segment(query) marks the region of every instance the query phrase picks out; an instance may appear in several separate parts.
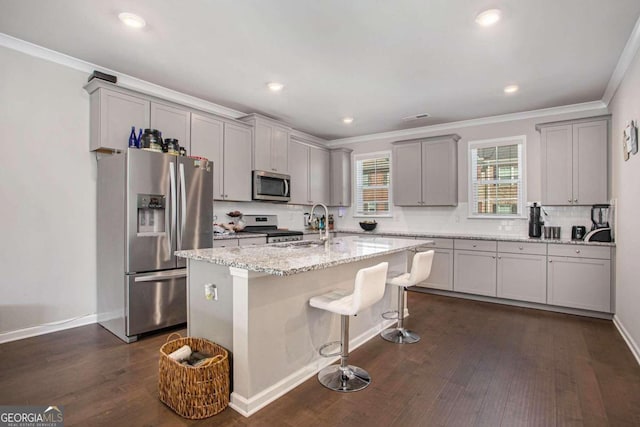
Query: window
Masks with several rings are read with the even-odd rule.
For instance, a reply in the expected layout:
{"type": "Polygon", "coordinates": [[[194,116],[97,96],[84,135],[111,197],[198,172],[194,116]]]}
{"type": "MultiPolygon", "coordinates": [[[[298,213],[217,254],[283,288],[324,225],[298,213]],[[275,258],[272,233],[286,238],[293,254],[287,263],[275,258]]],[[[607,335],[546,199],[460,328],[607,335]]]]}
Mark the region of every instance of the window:
{"type": "Polygon", "coordinates": [[[390,185],[391,169],[391,152],[381,152],[359,155],[355,155],[356,203],[356,216],[391,216],[390,199],[390,195],[391,189],[390,185]]]}
{"type": "Polygon", "coordinates": [[[524,216],[523,209],[524,199],[524,157],[526,136],[521,136],[469,142],[469,163],[470,167],[469,176],[469,205],[470,217],[495,217],[499,218],[524,216]]]}

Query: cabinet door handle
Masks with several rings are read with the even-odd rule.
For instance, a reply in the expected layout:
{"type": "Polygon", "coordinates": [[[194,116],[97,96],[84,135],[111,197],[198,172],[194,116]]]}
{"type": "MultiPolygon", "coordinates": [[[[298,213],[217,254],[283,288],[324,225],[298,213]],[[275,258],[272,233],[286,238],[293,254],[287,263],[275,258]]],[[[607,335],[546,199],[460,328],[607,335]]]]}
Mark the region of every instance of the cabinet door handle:
{"type": "Polygon", "coordinates": [[[496,259],[496,256],[492,256],[492,259],[496,259]]]}
{"type": "Polygon", "coordinates": [[[578,199],[574,199],[574,203],[577,203],[578,201],[578,199]]]}
{"type": "Polygon", "coordinates": [[[501,256],[498,256],[499,261],[501,258],[501,256]]]}
{"type": "Polygon", "coordinates": [[[570,197],[568,200],[569,203],[572,203],[572,199],[570,197]]]}
{"type": "Polygon", "coordinates": [[[519,250],[523,250],[523,247],[521,246],[519,246],[519,250]]]}
{"type": "Polygon", "coordinates": [[[577,248],[575,252],[579,254],[581,251],[578,249],[577,248]]]}
{"type": "Polygon", "coordinates": [[[475,244],[472,245],[473,249],[474,248],[478,246],[475,244]]]}
{"type": "Polygon", "coordinates": [[[549,260],[549,263],[552,263],[552,260],[549,260]]]}

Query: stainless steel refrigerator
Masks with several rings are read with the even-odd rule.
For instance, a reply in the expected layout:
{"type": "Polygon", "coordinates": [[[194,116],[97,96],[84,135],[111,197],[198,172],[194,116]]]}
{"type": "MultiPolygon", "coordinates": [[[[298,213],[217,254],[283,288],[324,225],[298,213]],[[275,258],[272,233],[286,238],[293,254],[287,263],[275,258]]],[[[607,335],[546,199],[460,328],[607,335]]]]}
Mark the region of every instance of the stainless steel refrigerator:
{"type": "Polygon", "coordinates": [[[127,343],[135,341],[140,334],[186,322],[187,318],[186,278],[187,274],[185,260],[174,256],[176,250],[212,247],[213,193],[213,165],[206,161],[135,149],[102,158],[98,161],[97,198],[97,303],[99,323],[127,343]]]}

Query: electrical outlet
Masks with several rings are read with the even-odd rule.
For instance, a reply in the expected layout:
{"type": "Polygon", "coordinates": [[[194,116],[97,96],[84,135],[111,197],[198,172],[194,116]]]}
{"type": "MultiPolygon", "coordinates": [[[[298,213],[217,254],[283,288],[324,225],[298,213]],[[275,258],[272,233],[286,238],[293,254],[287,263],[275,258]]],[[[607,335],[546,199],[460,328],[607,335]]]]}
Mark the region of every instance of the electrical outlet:
{"type": "Polygon", "coordinates": [[[205,295],[206,300],[210,300],[209,301],[213,300],[217,301],[218,299],[218,294],[216,285],[211,283],[208,283],[204,285],[205,295]]]}

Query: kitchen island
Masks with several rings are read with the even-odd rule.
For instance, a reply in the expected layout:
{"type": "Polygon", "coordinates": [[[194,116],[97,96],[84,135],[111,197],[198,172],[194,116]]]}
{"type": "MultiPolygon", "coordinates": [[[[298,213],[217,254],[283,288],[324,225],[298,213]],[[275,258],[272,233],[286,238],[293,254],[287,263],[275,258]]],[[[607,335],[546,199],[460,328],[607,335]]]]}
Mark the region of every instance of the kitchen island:
{"type": "MultiPolygon", "coordinates": [[[[410,250],[430,242],[426,240],[413,240],[365,236],[354,236],[333,239],[327,243],[316,241],[300,241],[247,247],[219,248],[180,251],[175,254],[188,259],[188,332],[190,336],[205,338],[224,346],[232,353],[232,382],[231,407],[245,416],[250,415],[312,376],[325,366],[334,362],[337,358],[323,358],[318,353],[319,346],[340,338],[340,317],[309,306],[308,301],[311,297],[337,288],[352,290],[357,270],[385,261],[389,262],[389,271],[406,272],[410,250]]],[[[352,319],[350,327],[350,348],[354,348],[374,337],[395,321],[382,319],[381,314],[397,306],[397,291],[387,288],[382,300],[352,319]]]]}

